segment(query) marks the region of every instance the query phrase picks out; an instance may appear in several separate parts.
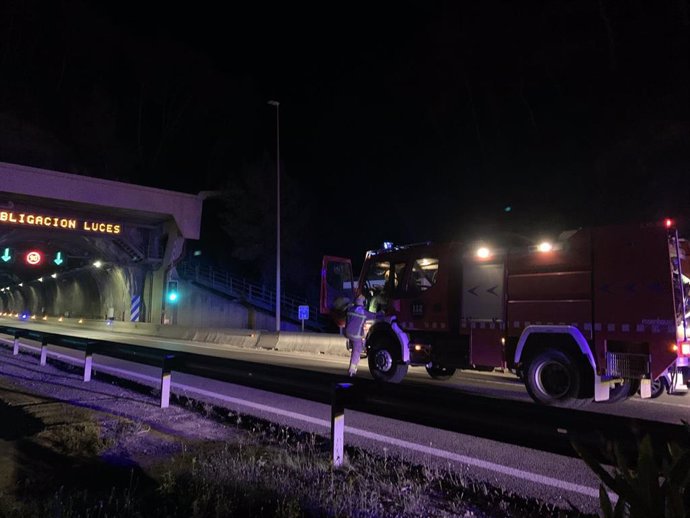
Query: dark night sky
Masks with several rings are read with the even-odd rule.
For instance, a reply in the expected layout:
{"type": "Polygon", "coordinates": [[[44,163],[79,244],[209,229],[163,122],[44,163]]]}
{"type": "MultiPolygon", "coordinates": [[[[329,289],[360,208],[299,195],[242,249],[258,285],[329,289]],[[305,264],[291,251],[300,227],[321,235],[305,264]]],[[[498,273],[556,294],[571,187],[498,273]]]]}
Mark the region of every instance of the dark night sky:
{"type": "Polygon", "coordinates": [[[687,0],[584,0],[536,2],[505,1],[358,3],[232,3],[108,2],[93,8],[72,0],[47,7],[40,1],[5,1],[2,14],[0,117],[6,122],[0,133],[0,159],[193,193],[219,188],[244,166],[275,155],[275,111],[266,100],[280,100],[281,168],[311,212],[310,224],[302,230],[315,254],[358,255],[386,240],[405,242],[452,238],[502,227],[528,233],[620,220],[690,215],[690,64],[690,6],[687,0]]]}

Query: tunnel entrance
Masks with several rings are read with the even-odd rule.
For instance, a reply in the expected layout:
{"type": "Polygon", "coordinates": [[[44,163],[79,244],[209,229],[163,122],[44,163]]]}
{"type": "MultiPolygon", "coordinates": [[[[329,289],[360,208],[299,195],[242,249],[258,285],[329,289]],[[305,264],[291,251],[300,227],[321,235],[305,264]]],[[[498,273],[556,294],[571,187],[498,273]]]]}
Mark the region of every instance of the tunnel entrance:
{"type": "Polygon", "coordinates": [[[182,254],[186,240],[199,238],[202,204],[200,196],[0,162],[0,311],[39,316],[46,315],[162,322],[165,312],[164,288],[182,254]]]}

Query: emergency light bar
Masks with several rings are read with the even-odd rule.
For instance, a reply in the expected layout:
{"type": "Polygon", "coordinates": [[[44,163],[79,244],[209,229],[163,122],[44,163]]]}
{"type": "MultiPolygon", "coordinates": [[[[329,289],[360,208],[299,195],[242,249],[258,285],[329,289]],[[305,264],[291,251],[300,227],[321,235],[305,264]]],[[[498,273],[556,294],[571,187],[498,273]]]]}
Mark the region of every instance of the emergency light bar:
{"type": "Polygon", "coordinates": [[[540,243],[537,247],[538,252],[548,252],[552,251],[553,247],[553,245],[549,242],[544,242],[540,243]]]}
{"type": "Polygon", "coordinates": [[[479,247],[476,252],[476,256],[481,259],[488,259],[491,254],[489,248],[485,247],[479,247]]]}
{"type": "Polygon", "coordinates": [[[559,243],[555,244],[549,241],[543,241],[536,245],[533,245],[528,248],[530,252],[547,253],[554,251],[561,250],[562,244],[559,243]]]}
{"type": "Polygon", "coordinates": [[[681,356],[690,356],[690,342],[688,341],[682,341],[677,344],[673,344],[671,348],[674,352],[678,352],[681,356]]]}

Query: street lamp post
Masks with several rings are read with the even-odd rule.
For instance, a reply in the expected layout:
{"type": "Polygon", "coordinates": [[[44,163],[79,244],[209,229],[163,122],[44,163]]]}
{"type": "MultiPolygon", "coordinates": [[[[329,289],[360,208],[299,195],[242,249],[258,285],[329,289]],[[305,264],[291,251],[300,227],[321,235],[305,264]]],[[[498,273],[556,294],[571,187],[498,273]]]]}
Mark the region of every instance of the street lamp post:
{"type": "Polygon", "coordinates": [[[280,210],[280,140],[279,108],[280,103],[274,100],[269,100],[268,103],[276,108],[276,182],[277,189],[276,200],[276,226],[277,230],[276,235],[276,321],[276,331],[279,332],[281,325],[281,282],[280,277],[281,273],[280,260],[281,255],[280,250],[281,241],[280,226],[281,215],[280,210]]]}

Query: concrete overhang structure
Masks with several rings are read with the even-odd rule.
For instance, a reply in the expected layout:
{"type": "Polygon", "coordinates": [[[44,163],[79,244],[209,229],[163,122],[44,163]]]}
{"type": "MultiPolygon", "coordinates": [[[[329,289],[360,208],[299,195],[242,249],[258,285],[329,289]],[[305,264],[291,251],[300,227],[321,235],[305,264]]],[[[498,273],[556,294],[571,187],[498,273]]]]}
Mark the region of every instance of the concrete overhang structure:
{"type": "Polygon", "coordinates": [[[113,265],[123,271],[127,291],[146,302],[146,320],[155,322],[161,319],[164,304],[163,293],[166,279],[183,252],[185,240],[199,240],[204,196],[166,190],[7,163],[0,163],[0,287],[16,289],[18,285],[51,271],[55,254],[59,252],[67,265],[66,272],[87,268],[92,260],[99,260],[113,265]],[[45,253],[44,265],[27,265],[21,256],[35,249],[45,253]],[[2,255],[17,256],[3,264],[2,255]]]}

